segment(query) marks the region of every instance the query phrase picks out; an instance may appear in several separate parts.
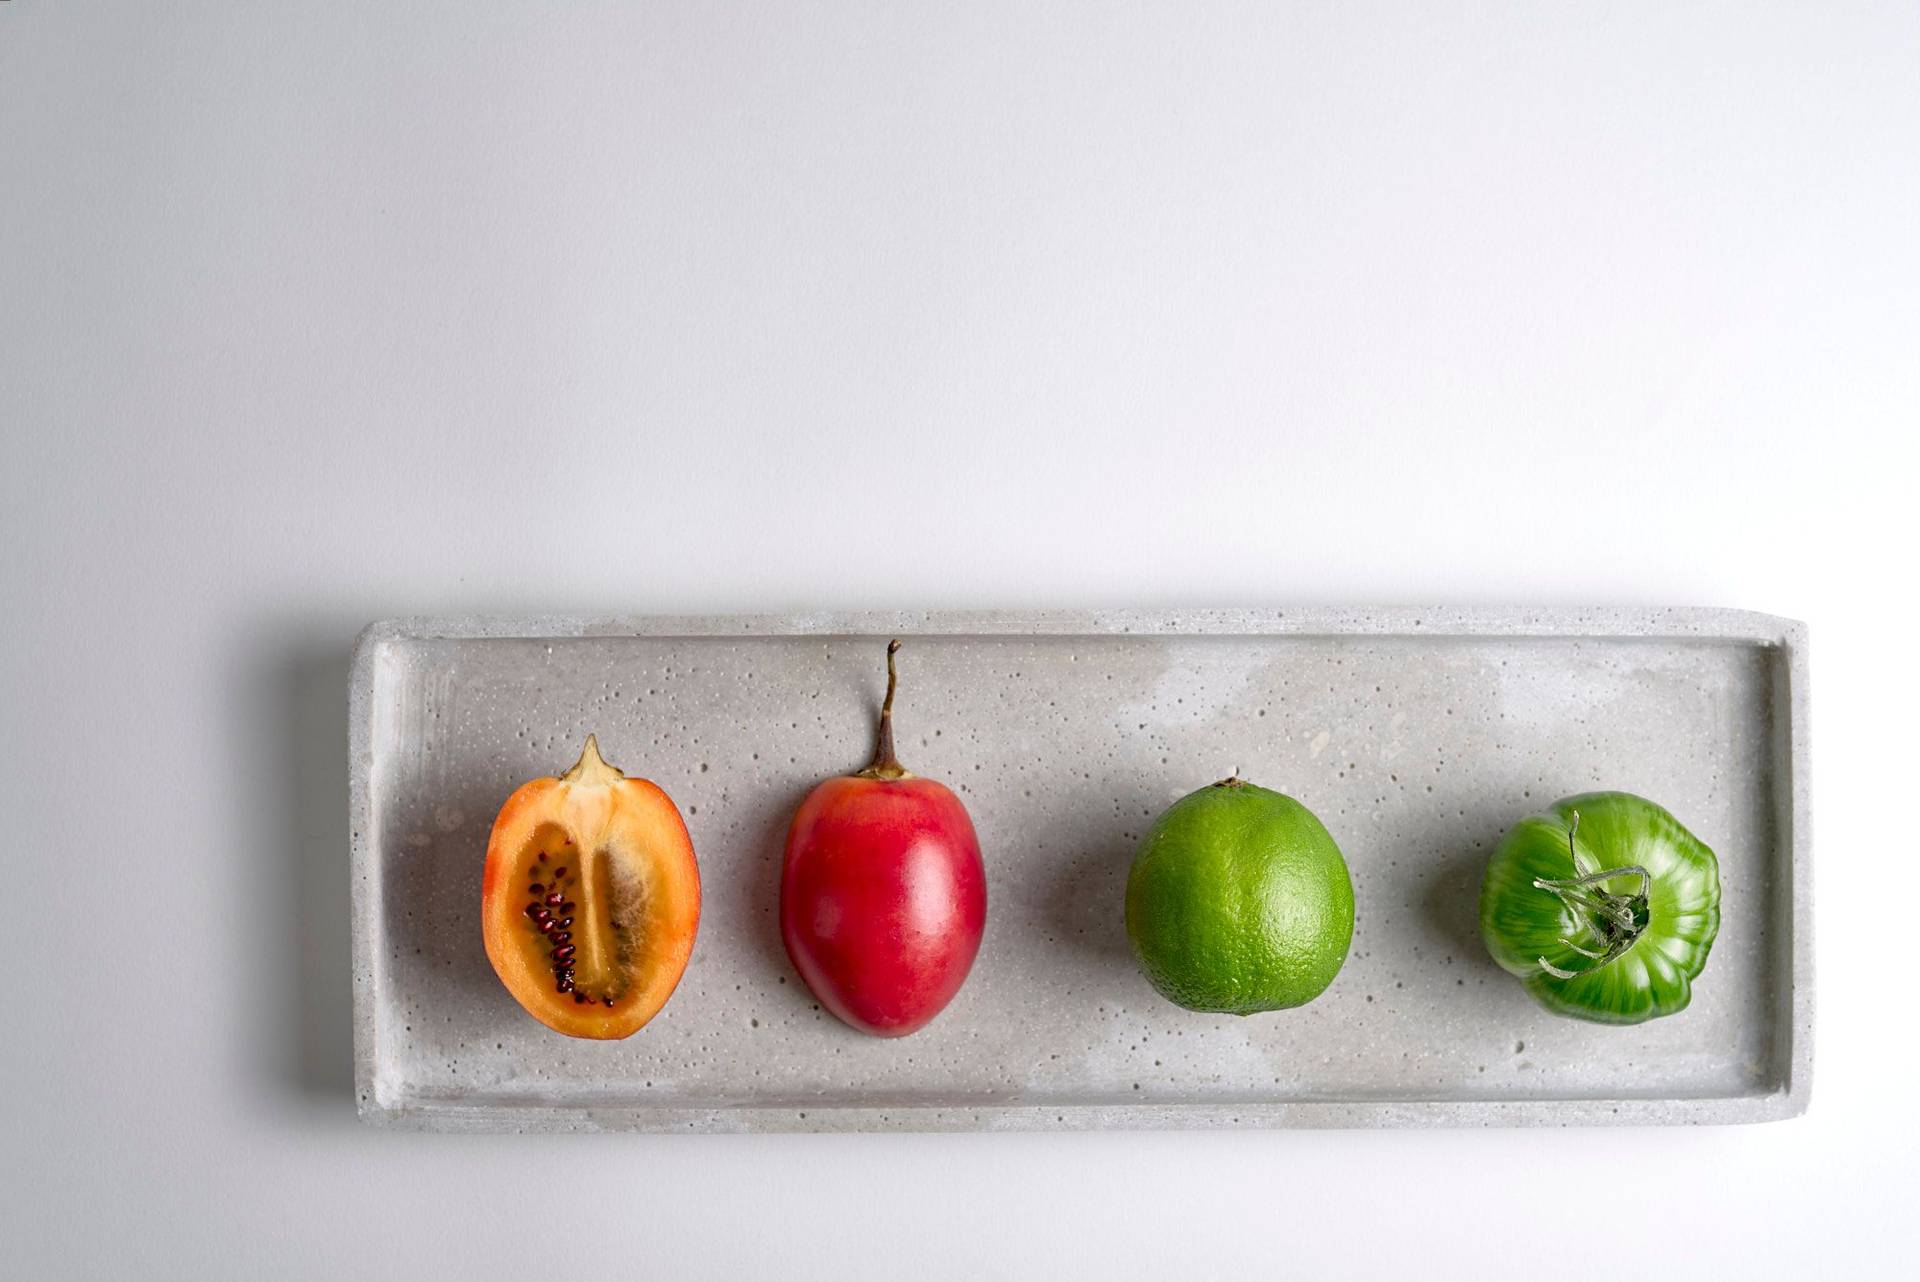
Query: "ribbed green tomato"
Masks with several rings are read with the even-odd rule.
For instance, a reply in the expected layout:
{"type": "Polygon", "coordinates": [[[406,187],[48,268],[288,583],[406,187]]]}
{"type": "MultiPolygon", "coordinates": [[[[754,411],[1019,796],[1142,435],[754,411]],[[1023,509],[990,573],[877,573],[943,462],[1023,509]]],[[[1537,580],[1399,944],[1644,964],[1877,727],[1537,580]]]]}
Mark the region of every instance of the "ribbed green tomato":
{"type": "Polygon", "coordinates": [[[1720,889],[1716,856],[1660,805],[1622,791],[1572,796],[1520,821],[1496,848],[1483,879],[1479,912],[1482,935],[1495,962],[1519,978],[1536,1000],[1555,1013],[1597,1022],[1628,1025],[1679,1012],[1687,1006],[1718,929],[1720,889]]]}

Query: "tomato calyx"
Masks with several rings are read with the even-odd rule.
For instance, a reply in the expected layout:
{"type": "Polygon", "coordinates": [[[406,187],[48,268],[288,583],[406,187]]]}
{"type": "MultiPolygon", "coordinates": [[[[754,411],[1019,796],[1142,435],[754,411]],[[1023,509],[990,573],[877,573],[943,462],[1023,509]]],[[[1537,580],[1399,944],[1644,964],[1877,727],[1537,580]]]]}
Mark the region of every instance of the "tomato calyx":
{"type": "MultiPolygon", "coordinates": [[[[1573,934],[1562,937],[1561,944],[1591,961],[1587,965],[1571,970],[1559,967],[1543,956],[1536,960],[1543,971],[1563,981],[1597,971],[1626,953],[1650,924],[1651,874],[1640,865],[1629,865],[1564,879],[1533,879],[1532,886],[1555,895],[1579,926],[1573,934]],[[1608,883],[1623,877],[1638,877],[1638,889],[1624,895],[1607,889],[1608,883]],[[1592,946],[1578,942],[1584,937],[1592,946]]],[[[1579,864],[1575,841],[1580,816],[1575,810],[1567,834],[1569,856],[1577,873],[1579,864]]]]}
{"type": "Polygon", "coordinates": [[[896,655],[902,644],[897,638],[890,641],[887,648],[888,683],[878,722],[878,741],[875,754],[870,764],[853,776],[862,779],[894,781],[912,777],[897,759],[892,724],[892,709],[897,687],[896,655]]]}

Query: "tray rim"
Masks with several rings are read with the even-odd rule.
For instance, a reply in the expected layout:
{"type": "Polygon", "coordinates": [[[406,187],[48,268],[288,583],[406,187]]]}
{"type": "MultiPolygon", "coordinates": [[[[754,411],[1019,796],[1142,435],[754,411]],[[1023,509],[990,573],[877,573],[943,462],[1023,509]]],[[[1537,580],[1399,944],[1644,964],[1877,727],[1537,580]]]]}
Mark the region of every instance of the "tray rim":
{"type": "Polygon", "coordinates": [[[1799,1117],[1809,1106],[1812,1085],[1814,990],[1810,807],[1809,630],[1803,621],[1753,611],[1715,607],[1417,606],[1402,605],[1162,610],[983,609],[906,611],[865,610],[754,614],[574,614],[399,616],[372,621],[354,642],[349,681],[349,792],[354,1074],[358,1115],[369,1124],[406,1129],[468,1132],[598,1130],[666,1132],[1286,1128],[1699,1124],[1746,1123],[1799,1117]],[[374,678],[379,654],[388,643],[439,640],[879,635],[894,632],[925,635],[1132,635],[1632,639],[1747,644],[1779,651],[1786,727],[1787,927],[1791,932],[1785,1008],[1787,1045],[1785,1084],[1770,1093],[1737,1096],[1565,1097],[1526,1100],[1314,1099],[1273,1102],[849,1106],[813,1104],[803,1111],[783,1104],[716,1107],[462,1104],[385,1099],[377,1087],[377,1028],[371,941],[379,906],[371,788],[374,678]]]}

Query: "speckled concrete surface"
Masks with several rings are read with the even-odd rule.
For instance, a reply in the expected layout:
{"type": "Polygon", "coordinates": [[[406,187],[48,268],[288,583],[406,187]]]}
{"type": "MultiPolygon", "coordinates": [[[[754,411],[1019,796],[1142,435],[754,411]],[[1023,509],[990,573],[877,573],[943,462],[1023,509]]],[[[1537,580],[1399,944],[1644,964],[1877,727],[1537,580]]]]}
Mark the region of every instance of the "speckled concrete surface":
{"type": "Polygon", "coordinates": [[[1789,621],[1732,611],[1374,609],[1182,614],[882,614],[791,618],[394,621],[369,628],[357,657],[352,692],[356,1047],[360,1112],[381,1123],[448,1129],[841,1129],[1730,1122],[1788,1116],[1805,1108],[1811,1052],[1804,629],[1789,621]],[[483,852],[494,810],[519,781],[566,768],[591,730],[615,765],[664,785],[687,815],[707,891],[701,933],[686,979],[664,1012],[629,1041],[570,1042],[535,1025],[497,984],[481,948],[477,912],[483,852]],[[969,985],[933,1026],[899,1042],[862,1038],[817,1008],[784,957],[776,923],[777,864],[787,816],[814,781],[867,759],[887,635],[906,637],[897,717],[903,761],[956,787],[974,814],[990,875],[989,929],[969,985]],[[1669,807],[1721,857],[1723,929],[1688,1012],[1633,1029],[1590,1026],[1548,1016],[1484,956],[1474,917],[1480,867],[1501,832],[1529,809],[1596,786],[1642,792],[1669,807]],[[1187,1013],[1159,1000],[1132,966],[1120,917],[1125,871],[1142,825],[1175,797],[1231,772],[1299,797],[1326,821],[1352,866],[1358,906],[1353,954],[1329,992],[1306,1008],[1245,1019],[1187,1013]]]}

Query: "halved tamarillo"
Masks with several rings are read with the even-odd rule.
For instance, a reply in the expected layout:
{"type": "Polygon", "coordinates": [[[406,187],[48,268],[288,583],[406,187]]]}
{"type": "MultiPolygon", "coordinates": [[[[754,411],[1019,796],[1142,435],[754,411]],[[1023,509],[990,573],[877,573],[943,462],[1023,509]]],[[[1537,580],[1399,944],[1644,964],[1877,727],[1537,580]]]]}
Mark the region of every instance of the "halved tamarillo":
{"type": "Polygon", "coordinates": [[[701,907],[700,879],[690,836],[672,799],[648,780],[629,778],[603,760],[591,734],[577,763],[562,775],[534,780],[519,787],[501,808],[491,833],[483,880],[482,920],[485,949],[498,977],[517,1001],[542,1024],[571,1037],[621,1039],[640,1029],[665,1005],[685,969],[694,943],[701,907]]]}

